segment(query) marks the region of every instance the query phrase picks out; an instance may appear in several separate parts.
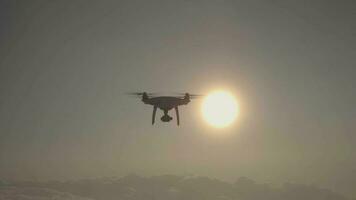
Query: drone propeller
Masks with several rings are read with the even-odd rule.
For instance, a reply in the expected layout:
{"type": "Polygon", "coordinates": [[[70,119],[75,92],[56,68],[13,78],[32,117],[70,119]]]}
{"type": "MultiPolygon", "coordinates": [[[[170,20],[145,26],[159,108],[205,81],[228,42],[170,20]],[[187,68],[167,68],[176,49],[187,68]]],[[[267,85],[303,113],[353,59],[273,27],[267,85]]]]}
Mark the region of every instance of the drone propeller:
{"type": "MultiPolygon", "coordinates": [[[[149,97],[156,97],[160,94],[158,93],[154,93],[138,92],[128,92],[124,94],[135,97],[140,97],[144,95],[145,94],[149,97]]],[[[173,93],[178,95],[180,96],[172,96],[175,97],[180,98],[184,98],[188,96],[191,99],[195,99],[204,97],[206,95],[198,94],[182,93],[173,93]]]]}
{"type": "Polygon", "coordinates": [[[190,100],[191,99],[201,98],[205,96],[205,95],[200,94],[196,94],[184,93],[175,93],[182,96],[179,97],[189,96],[190,100]]]}
{"type": "Polygon", "coordinates": [[[140,97],[145,94],[152,97],[152,96],[156,96],[157,94],[158,93],[153,93],[139,92],[128,92],[124,94],[131,96],[140,97]]]}
{"type": "Polygon", "coordinates": [[[192,98],[200,98],[205,96],[206,95],[198,94],[189,94],[189,97],[192,98]]]}

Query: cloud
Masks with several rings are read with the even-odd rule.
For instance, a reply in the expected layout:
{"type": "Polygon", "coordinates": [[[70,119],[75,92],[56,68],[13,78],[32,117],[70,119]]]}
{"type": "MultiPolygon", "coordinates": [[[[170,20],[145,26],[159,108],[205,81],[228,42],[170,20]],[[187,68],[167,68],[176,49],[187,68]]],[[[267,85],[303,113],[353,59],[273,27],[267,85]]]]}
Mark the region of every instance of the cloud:
{"type": "Polygon", "coordinates": [[[28,187],[12,187],[7,186],[3,187],[0,187],[0,200],[91,200],[88,198],[80,197],[69,193],[56,191],[56,190],[46,188],[28,187]]]}
{"type": "Polygon", "coordinates": [[[122,178],[112,179],[93,179],[65,182],[40,182],[12,183],[13,187],[6,186],[0,187],[0,200],[5,199],[57,199],[61,200],[66,199],[72,199],[89,200],[86,197],[99,200],[114,200],[118,199],[125,200],[144,200],[148,199],[161,200],[218,200],[296,200],[348,200],[347,198],[328,189],[323,189],[313,186],[297,184],[285,184],[280,187],[273,187],[267,184],[261,184],[245,177],[240,178],[234,183],[230,183],[206,177],[188,177],[170,175],[147,177],[142,177],[134,175],[130,175],[122,178]]]}

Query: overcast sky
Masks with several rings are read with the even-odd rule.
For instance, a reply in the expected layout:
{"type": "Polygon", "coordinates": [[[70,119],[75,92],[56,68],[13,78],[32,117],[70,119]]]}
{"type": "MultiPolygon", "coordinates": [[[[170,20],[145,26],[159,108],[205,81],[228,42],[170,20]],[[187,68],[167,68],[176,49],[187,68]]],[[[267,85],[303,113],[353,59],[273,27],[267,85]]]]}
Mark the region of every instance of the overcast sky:
{"type": "Polygon", "coordinates": [[[86,1],[24,1],[0,0],[0,179],[42,180],[55,179],[63,180],[109,176],[121,176],[131,173],[146,175],[173,174],[188,174],[205,175],[231,181],[242,175],[256,180],[276,184],[291,182],[312,184],[333,189],[349,196],[355,197],[356,173],[356,77],[356,5],[355,1],[307,0],[294,1],[290,0],[192,1],[86,1]],[[152,107],[145,105],[137,99],[127,97],[123,93],[130,91],[208,93],[216,88],[226,89],[235,94],[241,107],[241,113],[234,125],[226,129],[216,129],[211,127],[202,119],[199,100],[181,108],[181,126],[177,127],[175,123],[162,123],[158,119],[156,125],[151,126],[152,107]]]}

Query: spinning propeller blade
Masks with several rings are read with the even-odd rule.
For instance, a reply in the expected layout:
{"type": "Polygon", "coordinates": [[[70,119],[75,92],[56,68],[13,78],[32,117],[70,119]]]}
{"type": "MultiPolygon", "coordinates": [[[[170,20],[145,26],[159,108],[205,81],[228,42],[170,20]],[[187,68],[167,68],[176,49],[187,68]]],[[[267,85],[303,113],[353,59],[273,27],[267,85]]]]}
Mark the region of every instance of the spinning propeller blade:
{"type": "Polygon", "coordinates": [[[175,93],[182,96],[176,96],[182,98],[183,98],[187,95],[188,95],[190,99],[194,99],[203,97],[206,96],[201,94],[197,94],[183,93],[175,93]]]}
{"type": "MultiPolygon", "coordinates": [[[[140,97],[144,94],[146,93],[144,92],[126,92],[125,94],[130,96],[139,97],[140,97]]],[[[154,96],[158,95],[156,94],[158,93],[148,93],[146,92],[147,95],[151,97],[154,96]]]]}
{"type": "MultiPolygon", "coordinates": [[[[190,100],[191,99],[195,99],[200,98],[205,96],[206,95],[198,94],[182,93],[172,93],[178,95],[178,96],[173,95],[172,97],[180,98],[184,98],[188,96],[190,100]]],[[[145,94],[145,92],[127,92],[124,94],[135,97],[140,97],[145,94]]],[[[146,92],[146,95],[149,97],[155,97],[159,96],[159,93],[148,93],[146,92]]]]}

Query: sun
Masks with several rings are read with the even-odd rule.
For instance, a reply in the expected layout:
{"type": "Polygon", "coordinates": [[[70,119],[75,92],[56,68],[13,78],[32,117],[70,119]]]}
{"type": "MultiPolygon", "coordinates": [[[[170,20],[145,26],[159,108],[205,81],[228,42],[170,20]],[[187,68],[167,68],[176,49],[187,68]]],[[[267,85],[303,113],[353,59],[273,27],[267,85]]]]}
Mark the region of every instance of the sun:
{"type": "Polygon", "coordinates": [[[204,119],[211,125],[215,127],[220,128],[226,127],[233,123],[236,118],[238,115],[239,111],[239,107],[237,102],[234,96],[230,93],[226,91],[218,90],[220,91],[215,91],[207,95],[204,100],[202,106],[202,111],[204,119]]]}

